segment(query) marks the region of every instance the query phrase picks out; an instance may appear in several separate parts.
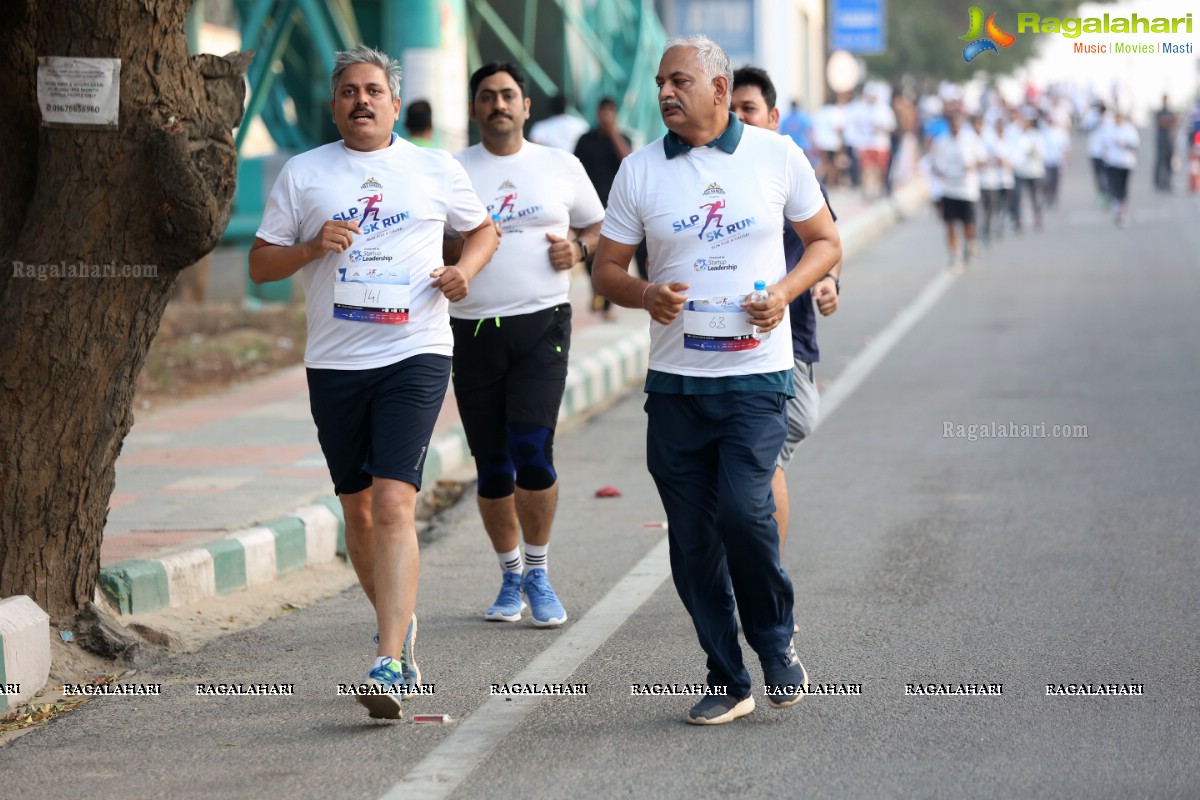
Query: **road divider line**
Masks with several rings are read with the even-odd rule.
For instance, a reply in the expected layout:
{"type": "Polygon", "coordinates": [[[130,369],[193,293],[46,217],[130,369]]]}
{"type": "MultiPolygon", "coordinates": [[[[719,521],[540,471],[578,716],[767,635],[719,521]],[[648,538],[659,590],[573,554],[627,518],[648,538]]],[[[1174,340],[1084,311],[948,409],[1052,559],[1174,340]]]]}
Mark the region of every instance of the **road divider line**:
{"type": "MultiPolygon", "coordinates": [[[[603,644],[662,584],[670,574],[668,543],[665,537],[579,620],[566,628],[556,641],[529,663],[523,671],[508,682],[512,684],[532,684],[561,683],[603,644]]],[[[491,697],[454,730],[399,782],[383,796],[383,800],[431,800],[448,797],[462,781],[538,704],[538,697],[519,695],[510,697],[491,697]]]]}
{"type": "Polygon", "coordinates": [[[854,357],[821,395],[817,427],[826,420],[847,399],[853,394],[870,374],[913,327],[929,312],[948,289],[955,279],[949,272],[942,271],[938,274],[899,314],[854,357]]]}

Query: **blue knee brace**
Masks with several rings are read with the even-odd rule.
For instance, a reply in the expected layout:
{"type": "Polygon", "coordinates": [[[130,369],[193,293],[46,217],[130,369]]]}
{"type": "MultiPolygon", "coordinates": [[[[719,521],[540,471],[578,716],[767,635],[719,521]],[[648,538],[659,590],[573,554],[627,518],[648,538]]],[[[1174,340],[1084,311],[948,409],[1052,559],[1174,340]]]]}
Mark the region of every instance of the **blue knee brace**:
{"type": "Polygon", "coordinates": [[[514,483],[515,471],[513,463],[507,449],[484,456],[476,456],[475,460],[477,471],[477,492],[479,497],[487,499],[500,499],[510,496],[514,493],[514,483]]]}
{"type": "Polygon", "coordinates": [[[554,432],[552,428],[526,423],[511,423],[508,428],[509,440],[509,449],[516,474],[515,482],[518,487],[527,490],[537,491],[549,489],[556,483],[557,476],[552,463],[552,456],[554,432]]]}

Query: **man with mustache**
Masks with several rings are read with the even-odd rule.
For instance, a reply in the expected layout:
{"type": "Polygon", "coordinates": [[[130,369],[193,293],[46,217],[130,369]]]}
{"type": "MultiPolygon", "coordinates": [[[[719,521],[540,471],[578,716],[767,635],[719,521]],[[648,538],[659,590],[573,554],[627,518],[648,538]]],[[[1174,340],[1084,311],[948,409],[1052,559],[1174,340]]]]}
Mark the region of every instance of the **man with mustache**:
{"type": "Polygon", "coordinates": [[[308,330],[305,358],[311,409],[323,452],[344,513],[347,552],[378,621],[377,655],[356,698],[376,718],[398,719],[405,688],[421,683],[413,656],[419,556],[414,514],[425,455],[448,384],[453,343],[447,313],[448,301],[468,297],[469,284],[495,251],[498,236],[461,166],[443,151],[419,148],[392,133],[400,111],[400,64],[383,53],[361,45],[336,55],[331,79],[333,120],[343,138],[292,158],[283,168],[268,199],[249,257],[249,276],[257,283],[279,280],[300,272],[305,290],[308,330]],[[446,266],[441,258],[444,227],[460,231],[466,240],[456,266],[446,266]]]}
{"type": "Polygon", "coordinates": [[[615,179],[593,269],[594,290],[621,305],[650,312],[651,346],[646,384],[647,464],[666,510],[673,580],[708,659],[707,693],[688,712],[688,723],[723,724],[754,711],[750,676],[742,660],[734,614],[734,592],[745,637],[762,665],[767,703],[777,707],[791,706],[803,697],[807,676],[792,643],[794,590],[781,565],[770,480],[787,431],[786,400],[792,393],[793,360],[787,305],[829,274],[840,259],[840,239],[807,157],[790,138],[744,124],[729,110],[732,69],[722,49],[704,36],[667,41],[656,78],[666,135],[624,159],[615,179]],[[800,262],[788,273],[778,222],[787,218],[806,247],[800,262]],[[629,261],[644,235],[649,246],[650,282],[628,274],[629,261]],[[697,237],[705,204],[724,200],[722,224],[697,237]],[[767,299],[737,304],[760,279],[767,284],[767,299]],[[753,334],[766,331],[774,334],[760,341],[753,334]]]}
{"type": "Polygon", "coordinates": [[[548,627],[564,624],[568,615],[548,580],[548,549],[559,489],[553,462],[553,439],[566,381],[572,311],[568,301],[571,268],[594,253],[605,211],[580,161],[572,153],[526,141],[523,129],[531,108],[522,71],[515,64],[492,62],[471,75],[469,114],[479,128],[482,142],[456,154],[503,234],[501,244],[487,270],[473,284],[470,296],[450,306],[455,345],[453,381],[460,416],[477,468],[477,500],[484,527],[501,566],[501,591],[483,616],[489,621],[518,622],[528,599],[533,626],[548,627]]]}

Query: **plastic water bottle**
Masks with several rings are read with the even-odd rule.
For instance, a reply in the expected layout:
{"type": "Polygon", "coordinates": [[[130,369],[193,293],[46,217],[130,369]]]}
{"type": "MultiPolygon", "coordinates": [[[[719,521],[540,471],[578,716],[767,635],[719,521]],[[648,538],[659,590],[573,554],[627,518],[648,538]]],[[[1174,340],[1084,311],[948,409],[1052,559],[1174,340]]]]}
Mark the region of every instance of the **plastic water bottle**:
{"type": "MultiPolygon", "coordinates": [[[[759,280],[754,283],[754,291],[750,294],[748,299],[752,302],[762,301],[768,298],[765,281],[759,280]]],[[[766,341],[771,335],[771,331],[759,332],[756,329],[753,334],[754,338],[759,341],[766,341]]]]}

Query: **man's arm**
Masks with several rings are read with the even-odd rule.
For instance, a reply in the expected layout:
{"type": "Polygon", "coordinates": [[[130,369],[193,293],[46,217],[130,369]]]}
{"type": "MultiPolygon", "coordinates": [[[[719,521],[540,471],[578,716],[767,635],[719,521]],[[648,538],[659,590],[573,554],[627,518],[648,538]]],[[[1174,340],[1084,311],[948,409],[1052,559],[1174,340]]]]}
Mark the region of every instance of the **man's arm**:
{"type": "Polygon", "coordinates": [[[597,222],[583,229],[571,229],[574,238],[566,239],[547,233],[546,238],[550,242],[549,255],[551,266],[556,270],[569,270],[578,262],[588,260],[588,255],[595,255],[599,240],[602,222],[597,222]]]}
{"type": "Polygon", "coordinates": [[[607,133],[612,143],[619,161],[631,154],[632,150],[630,140],[620,131],[619,127],[614,126],[613,130],[607,133]]]}
{"type": "Polygon", "coordinates": [[[276,245],[256,237],[249,252],[249,277],[256,284],[282,280],[294,274],[310,262],[323,257],[326,252],[340,253],[345,251],[353,242],[353,235],[361,232],[357,222],[330,220],[325,222],[317,236],[310,240],[289,246],[276,245]]]}
{"type": "Polygon", "coordinates": [[[790,222],[805,245],[804,254],[796,266],[779,282],[767,287],[768,296],[766,300],[746,304],[744,308],[749,313],[751,322],[761,331],[771,330],[781,322],[787,305],[813,286],[837,267],[841,260],[841,248],[840,237],[827,205],[822,205],[817,214],[801,222],[790,222]]]}
{"type": "Polygon", "coordinates": [[[839,286],[842,263],[840,259],[833,269],[823,278],[818,281],[812,288],[812,297],[816,304],[818,310],[822,316],[828,317],[837,311],[839,306],[839,286]]]}
{"type": "Polygon", "coordinates": [[[592,268],[592,285],[596,293],[623,307],[646,309],[654,320],[662,324],[669,324],[680,312],[687,297],[683,292],[690,288],[688,284],[680,282],[663,285],[648,282],[629,274],[629,265],[638,247],[618,242],[601,235],[592,268]]]}
{"type": "Polygon", "coordinates": [[[492,220],[488,219],[475,229],[463,233],[463,243],[461,253],[456,264],[439,267],[431,272],[430,276],[437,279],[432,285],[441,291],[449,301],[455,302],[464,299],[468,294],[470,281],[488,262],[498,247],[499,237],[492,220]]]}

